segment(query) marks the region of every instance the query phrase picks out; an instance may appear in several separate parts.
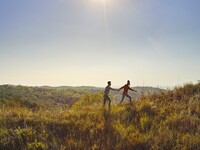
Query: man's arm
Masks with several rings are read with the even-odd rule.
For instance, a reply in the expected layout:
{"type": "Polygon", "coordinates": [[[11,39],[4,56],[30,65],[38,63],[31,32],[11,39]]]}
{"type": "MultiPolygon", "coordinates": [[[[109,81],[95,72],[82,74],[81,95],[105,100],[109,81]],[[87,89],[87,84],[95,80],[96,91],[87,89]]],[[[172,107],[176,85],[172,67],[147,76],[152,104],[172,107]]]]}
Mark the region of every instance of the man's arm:
{"type": "Polygon", "coordinates": [[[118,89],[117,89],[109,88],[114,91],[118,91],[118,89]]]}

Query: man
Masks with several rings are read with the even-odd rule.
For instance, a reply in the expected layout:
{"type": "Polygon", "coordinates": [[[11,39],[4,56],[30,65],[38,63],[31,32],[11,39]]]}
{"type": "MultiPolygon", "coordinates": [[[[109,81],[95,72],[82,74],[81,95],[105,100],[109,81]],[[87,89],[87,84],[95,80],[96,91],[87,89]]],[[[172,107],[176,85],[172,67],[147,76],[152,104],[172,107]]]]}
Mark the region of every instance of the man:
{"type": "Polygon", "coordinates": [[[131,98],[132,97],[128,95],[128,90],[130,90],[136,92],[138,91],[131,89],[133,88],[128,87],[130,86],[130,81],[128,80],[126,85],[125,85],[118,90],[119,92],[121,89],[125,89],[124,90],[122,94],[122,98],[120,104],[122,103],[125,97],[128,97],[130,101],[131,106],[132,105],[131,98]]]}
{"type": "Polygon", "coordinates": [[[103,107],[105,106],[107,99],[109,102],[109,107],[110,109],[111,99],[109,98],[109,94],[110,90],[119,91],[116,89],[111,88],[111,81],[108,81],[107,84],[108,84],[105,88],[104,94],[104,98],[103,107]]]}

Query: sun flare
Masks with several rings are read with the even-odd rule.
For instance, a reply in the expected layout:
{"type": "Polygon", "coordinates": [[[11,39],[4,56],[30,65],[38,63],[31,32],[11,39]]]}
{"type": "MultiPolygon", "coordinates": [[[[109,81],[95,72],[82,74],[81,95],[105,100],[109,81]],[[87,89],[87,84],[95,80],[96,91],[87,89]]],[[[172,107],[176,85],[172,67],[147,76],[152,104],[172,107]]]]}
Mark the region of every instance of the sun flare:
{"type": "Polygon", "coordinates": [[[105,4],[107,0],[92,0],[93,3],[105,4]]]}

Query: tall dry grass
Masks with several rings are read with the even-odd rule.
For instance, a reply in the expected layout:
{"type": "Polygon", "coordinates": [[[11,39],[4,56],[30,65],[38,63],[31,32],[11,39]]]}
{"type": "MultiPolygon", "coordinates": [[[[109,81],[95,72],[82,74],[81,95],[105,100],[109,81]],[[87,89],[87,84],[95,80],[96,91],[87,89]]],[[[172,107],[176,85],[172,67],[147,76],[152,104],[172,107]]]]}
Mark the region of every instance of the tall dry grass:
{"type": "Polygon", "coordinates": [[[200,149],[200,84],[193,85],[189,84],[179,88],[176,88],[172,91],[142,97],[139,101],[134,101],[132,106],[125,102],[121,107],[116,104],[112,104],[112,109],[102,108],[102,94],[88,94],[69,108],[64,107],[47,109],[41,108],[31,109],[21,105],[17,101],[13,101],[5,104],[1,103],[0,108],[0,149],[28,149],[33,150],[37,149],[68,150],[88,149],[111,150],[153,149],[187,149],[196,150],[200,149]]]}

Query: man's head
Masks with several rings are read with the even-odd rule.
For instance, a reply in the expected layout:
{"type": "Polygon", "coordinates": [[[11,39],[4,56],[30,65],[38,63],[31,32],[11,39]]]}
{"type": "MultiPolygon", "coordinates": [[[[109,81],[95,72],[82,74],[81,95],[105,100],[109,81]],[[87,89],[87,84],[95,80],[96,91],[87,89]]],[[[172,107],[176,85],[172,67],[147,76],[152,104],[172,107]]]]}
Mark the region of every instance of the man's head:
{"type": "Polygon", "coordinates": [[[128,85],[130,85],[130,81],[128,79],[127,84],[128,85]]]}
{"type": "Polygon", "coordinates": [[[111,81],[109,81],[107,82],[109,86],[111,85],[111,81]]]}

